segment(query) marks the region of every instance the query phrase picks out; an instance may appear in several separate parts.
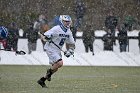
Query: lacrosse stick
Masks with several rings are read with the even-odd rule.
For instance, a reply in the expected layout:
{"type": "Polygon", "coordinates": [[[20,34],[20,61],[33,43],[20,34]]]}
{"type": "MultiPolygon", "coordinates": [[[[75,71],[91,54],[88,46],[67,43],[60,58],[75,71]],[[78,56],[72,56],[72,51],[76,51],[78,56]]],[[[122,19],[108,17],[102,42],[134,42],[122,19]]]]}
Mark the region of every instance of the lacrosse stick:
{"type": "MultiPolygon", "coordinates": [[[[45,39],[45,35],[44,35],[40,32],[37,33],[42,37],[40,38],[44,41],[48,41],[45,39]]],[[[56,44],[52,41],[49,43],[52,43],[64,53],[66,51],[64,51],[56,44]]]]}

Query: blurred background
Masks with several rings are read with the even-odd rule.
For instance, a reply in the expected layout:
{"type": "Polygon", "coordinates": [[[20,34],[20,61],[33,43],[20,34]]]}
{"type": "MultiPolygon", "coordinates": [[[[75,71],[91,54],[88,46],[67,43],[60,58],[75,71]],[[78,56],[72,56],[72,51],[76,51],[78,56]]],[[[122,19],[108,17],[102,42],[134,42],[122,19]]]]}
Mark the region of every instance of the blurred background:
{"type": "MultiPolygon", "coordinates": [[[[109,50],[113,51],[113,46],[117,45],[117,39],[119,42],[120,48],[120,52],[122,52],[121,48],[125,45],[124,49],[126,52],[126,48],[128,45],[128,52],[129,50],[129,39],[138,39],[138,46],[140,51],[140,0],[85,0],[0,0],[0,26],[4,26],[7,27],[8,31],[8,37],[5,39],[0,39],[0,42],[2,42],[4,47],[4,49],[9,50],[13,49],[14,51],[18,50],[18,39],[20,38],[24,38],[28,39],[28,48],[29,52],[27,53],[31,54],[31,52],[36,50],[37,45],[37,41],[39,37],[38,32],[44,33],[44,32],[49,30],[51,28],[56,25],[60,25],[59,16],[62,15],[69,15],[72,19],[72,23],[70,28],[72,32],[74,39],[80,38],[83,42],[85,46],[85,52],[88,52],[87,48],[89,46],[93,47],[90,50],[92,51],[94,56],[93,45],[95,39],[101,39],[103,42],[105,50],[107,45],[107,51],[109,47],[109,50]],[[99,31],[105,31],[104,35],[100,36],[99,36],[94,32],[98,30],[99,31]],[[137,31],[135,36],[127,35],[128,30],[130,32],[134,31],[135,30],[137,31]],[[77,35],[77,32],[81,32],[80,36],[77,35]]],[[[45,42],[42,41],[43,47],[45,43],[45,42]]]]}
{"type": "MultiPolygon", "coordinates": [[[[13,21],[18,24],[18,27],[25,29],[27,25],[28,24],[36,20],[40,14],[44,14],[47,16],[47,20],[51,23],[54,17],[61,14],[67,14],[71,16],[73,20],[74,23],[76,19],[75,10],[77,2],[82,2],[84,5],[86,9],[84,16],[82,24],[92,24],[92,25],[95,30],[98,29],[100,29],[99,30],[104,28],[104,22],[105,18],[110,11],[111,11],[118,17],[119,21],[119,23],[122,23],[125,17],[129,15],[133,16],[137,21],[140,20],[140,0],[0,0],[0,23],[2,25],[7,25],[13,21]]],[[[140,27],[136,24],[135,27],[137,29],[140,27]]]]}

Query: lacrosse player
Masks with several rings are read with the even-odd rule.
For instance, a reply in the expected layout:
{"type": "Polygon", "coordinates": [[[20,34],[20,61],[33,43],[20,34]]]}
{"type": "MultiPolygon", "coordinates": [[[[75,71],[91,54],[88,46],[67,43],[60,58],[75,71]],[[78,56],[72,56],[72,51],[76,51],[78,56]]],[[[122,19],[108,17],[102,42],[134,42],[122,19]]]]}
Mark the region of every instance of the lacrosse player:
{"type": "Polygon", "coordinates": [[[37,82],[39,84],[44,88],[45,87],[47,87],[45,83],[46,80],[51,81],[51,77],[56,71],[63,66],[63,62],[62,58],[61,51],[65,53],[63,54],[67,57],[69,57],[74,54],[75,44],[75,43],[72,33],[70,29],[70,26],[72,22],[71,17],[68,15],[60,15],[60,18],[59,19],[61,23],[60,25],[55,26],[49,30],[44,33],[44,37],[46,41],[46,43],[44,47],[46,50],[46,52],[49,58],[49,63],[52,65],[51,68],[48,69],[46,74],[45,76],[40,78],[37,82]],[[64,44],[64,43],[69,44],[69,48],[68,50],[64,52],[62,49],[62,48],[64,44]]]}

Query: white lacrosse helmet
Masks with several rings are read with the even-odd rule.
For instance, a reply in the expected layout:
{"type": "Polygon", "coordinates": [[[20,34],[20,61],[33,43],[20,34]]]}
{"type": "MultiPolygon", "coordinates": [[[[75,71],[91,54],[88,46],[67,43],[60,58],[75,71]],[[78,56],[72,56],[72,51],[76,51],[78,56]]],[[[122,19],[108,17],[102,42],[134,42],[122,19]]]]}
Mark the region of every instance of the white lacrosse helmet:
{"type": "Polygon", "coordinates": [[[72,22],[71,17],[68,15],[60,15],[59,20],[63,26],[67,29],[71,27],[70,26],[72,22]],[[64,23],[65,22],[67,23],[64,23]]]}

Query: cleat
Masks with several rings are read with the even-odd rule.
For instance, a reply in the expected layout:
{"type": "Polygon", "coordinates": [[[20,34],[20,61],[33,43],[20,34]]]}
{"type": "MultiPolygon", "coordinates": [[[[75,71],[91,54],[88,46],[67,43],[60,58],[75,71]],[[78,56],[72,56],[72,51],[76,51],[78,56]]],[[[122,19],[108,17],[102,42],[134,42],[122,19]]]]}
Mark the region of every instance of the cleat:
{"type": "Polygon", "coordinates": [[[41,88],[47,88],[47,87],[44,81],[40,80],[38,80],[37,83],[43,87],[41,88]]]}

